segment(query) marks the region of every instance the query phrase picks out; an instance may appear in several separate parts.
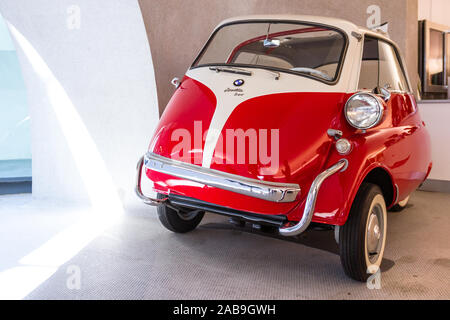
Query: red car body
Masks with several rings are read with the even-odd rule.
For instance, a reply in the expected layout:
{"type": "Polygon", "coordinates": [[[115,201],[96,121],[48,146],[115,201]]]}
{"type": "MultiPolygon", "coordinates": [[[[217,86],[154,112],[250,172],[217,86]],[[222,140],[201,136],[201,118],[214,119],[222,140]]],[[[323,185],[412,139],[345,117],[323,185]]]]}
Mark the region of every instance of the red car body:
{"type": "MultiPolygon", "coordinates": [[[[361,183],[375,170],[390,178],[389,189],[388,206],[392,206],[409,195],[425,180],[431,168],[430,155],[430,139],[418,112],[416,101],[412,94],[395,94],[387,104],[385,116],[380,125],[362,134],[349,126],[343,115],[342,109],[351,94],[341,94],[289,93],[257,98],[247,101],[237,108],[228,121],[226,126],[242,128],[267,127],[275,126],[280,128],[280,156],[284,162],[276,174],[264,177],[266,181],[281,182],[297,182],[303,189],[308,190],[315,177],[322,171],[334,164],[342,158],[333,147],[334,142],[326,133],[328,128],[332,127],[342,131],[353,144],[355,150],[345,158],[351,163],[346,171],[325,181],[319,193],[313,218],[313,222],[335,225],[344,225],[355,195],[361,183]],[[289,120],[282,114],[277,114],[267,117],[274,102],[281,99],[288,108],[289,120]],[[304,107],[318,102],[327,107],[327,118],[323,119],[323,109],[319,110],[304,107]],[[293,145],[292,141],[302,141],[305,143],[293,145]],[[304,136],[308,133],[306,142],[304,136]]],[[[147,169],[146,176],[154,182],[154,189],[160,193],[167,194],[171,192],[243,211],[269,215],[286,214],[289,221],[300,221],[306,200],[306,193],[300,195],[294,203],[274,203],[200,184],[194,185],[186,180],[147,169]]],[[[194,132],[194,121],[209,122],[214,111],[215,103],[214,95],[200,83],[186,76],[166,108],[151,144],[151,151],[166,157],[171,157],[170,151],[177,142],[171,141],[170,136],[174,128],[182,127],[194,132]],[[198,112],[193,113],[191,108],[195,108],[198,112]]],[[[251,178],[258,177],[258,165],[237,165],[215,164],[211,168],[251,178]]],[[[223,155],[215,153],[214,156],[224,158],[223,155]]]]}
{"type": "MultiPolygon", "coordinates": [[[[290,224],[300,221],[304,213],[309,190],[318,175],[342,160],[346,160],[345,171],[334,174],[324,181],[317,193],[312,222],[341,226],[346,222],[355,196],[363,181],[375,182],[381,186],[388,207],[392,207],[410,195],[427,177],[431,169],[430,140],[426,127],[420,116],[415,98],[409,89],[404,92],[392,92],[389,100],[381,102],[385,113],[377,125],[366,130],[359,130],[350,125],[344,114],[344,109],[349,98],[358,92],[357,83],[360,66],[353,61],[361,61],[364,37],[373,37],[386,42],[397,48],[388,38],[375,32],[357,28],[349,23],[324,20],[320,22],[338,28],[345,34],[348,41],[338,79],[333,84],[325,84],[316,79],[281,73],[280,80],[274,80],[255,69],[252,77],[214,72],[195,66],[188,71],[164,111],[149,147],[149,152],[170,159],[179,151],[177,146],[180,141],[172,139],[175,130],[184,129],[194,136],[200,134],[204,139],[193,146],[183,161],[202,167],[208,132],[225,93],[211,89],[217,81],[212,78],[218,76],[231,86],[232,80],[239,78],[245,80],[244,88],[254,86],[257,92],[239,100],[218,129],[225,138],[227,129],[279,129],[279,167],[275,172],[265,173],[266,165],[258,159],[257,163],[227,163],[228,154],[216,146],[208,168],[242,177],[268,182],[296,184],[302,188],[293,202],[275,202],[249,196],[145,167],[145,176],[154,183],[154,191],[166,195],[179,195],[241,212],[264,216],[283,215],[290,224]],[[330,129],[340,131],[342,136],[351,143],[351,151],[344,156],[335,149],[336,140],[326,132],[330,129]],[[296,90],[293,81],[300,81],[296,90]],[[201,123],[201,127],[194,124],[201,123]]],[[[233,61],[235,53],[246,44],[264,39],[263,35],[236,46],[229,56],[227,62],[233,61]]],[[[311,28],[321,32],[321,27],[311,28]]],[[[287,35],[280,32],[277,36],[287,35]]]]}

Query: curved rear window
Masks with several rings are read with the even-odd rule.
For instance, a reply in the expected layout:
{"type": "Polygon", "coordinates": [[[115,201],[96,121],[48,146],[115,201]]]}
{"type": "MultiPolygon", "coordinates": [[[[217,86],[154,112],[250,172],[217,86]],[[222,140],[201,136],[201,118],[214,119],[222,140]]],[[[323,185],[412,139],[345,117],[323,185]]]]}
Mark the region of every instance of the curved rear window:
{"type": "Polygon", "coordinates": [[[305,75],[324,81],[332,82],[337,79],[346,46],[346,38],[342,32],[331,27],[296,23],[276,22],[239,22],[222,26],[214,33],[194,63],[193,67],[220,65],[226,65],[244,67],[258,67],[305,75]]]}

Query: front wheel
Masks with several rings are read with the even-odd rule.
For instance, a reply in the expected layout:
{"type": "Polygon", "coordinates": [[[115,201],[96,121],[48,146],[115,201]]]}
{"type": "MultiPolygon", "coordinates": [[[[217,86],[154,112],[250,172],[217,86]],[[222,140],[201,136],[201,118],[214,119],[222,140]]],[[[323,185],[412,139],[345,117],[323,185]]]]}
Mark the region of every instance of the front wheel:
{"type": "Polygon", "coordinates": [[[345,225],[339,228],[339,242],[341,262],[345,272],[350,277],[359,281],[366,281],[372,272],[377,271],[381,264],[383,257],[386,242],[387,220],[387,213],[385,201],[382,192],[378,186],[370,183],[363,183],[360,188],[356,196],[350,211],[349,217],[345,225]]]}
{"type": "MultiPolygon", "coordinates": [[[[204,215],[204,211],[194,210],[176,210],[165,205],[161,205],[157,207],[157,211],[159,219],[163,226],[169,230],[176,233],[186,233],[195,229],[201,221],[204,215]]],[[[166,198],[166,196],[158,193],[157,198],[160,199],[166,198]]]]}

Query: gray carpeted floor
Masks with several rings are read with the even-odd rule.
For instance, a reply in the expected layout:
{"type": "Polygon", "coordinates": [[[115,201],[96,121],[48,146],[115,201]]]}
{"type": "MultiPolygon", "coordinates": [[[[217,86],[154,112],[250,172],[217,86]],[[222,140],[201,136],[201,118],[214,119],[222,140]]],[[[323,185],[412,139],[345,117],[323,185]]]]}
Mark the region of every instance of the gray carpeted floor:
{"type": "Polygon", "coordinates": [[[450,299],[450,194],[417,192],[412,196],[408,210],[400,213],[389,213],[388,224],[388,242],[382,267],[381,289],[370,291],[365,284],[354,281],[346,277],[341,268],[338,250],[331,231],[309,231],[296,239],[288,240],[254,232],[249,228],[242,229],[229,225],[226,218],[210,214],[206,216],[200,227],[192,233],[182,235],[170,233],[160,225],[154,209],[143,205],[127,212],[123,222],[105,231],[68,262],[60,267],[50,278],[28,295],[27,299],[450,299]],[[74,266],[81,271],[80,289],[68,289],[67,281],[74,266]]]}

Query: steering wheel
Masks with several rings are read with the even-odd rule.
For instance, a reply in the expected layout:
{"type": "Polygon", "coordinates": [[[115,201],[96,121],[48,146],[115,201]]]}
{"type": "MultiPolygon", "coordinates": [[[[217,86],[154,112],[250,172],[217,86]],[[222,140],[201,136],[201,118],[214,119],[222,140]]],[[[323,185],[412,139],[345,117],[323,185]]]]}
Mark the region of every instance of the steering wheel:
{"type": "Polygon", "coordinates": [[[294,71],[295,71],[307,73],[313,74],[323,78],[330,81],[334,79],[327,74],[326,73],[316,69],[305,67],[296,67],[289,70],[294,71]]]}

